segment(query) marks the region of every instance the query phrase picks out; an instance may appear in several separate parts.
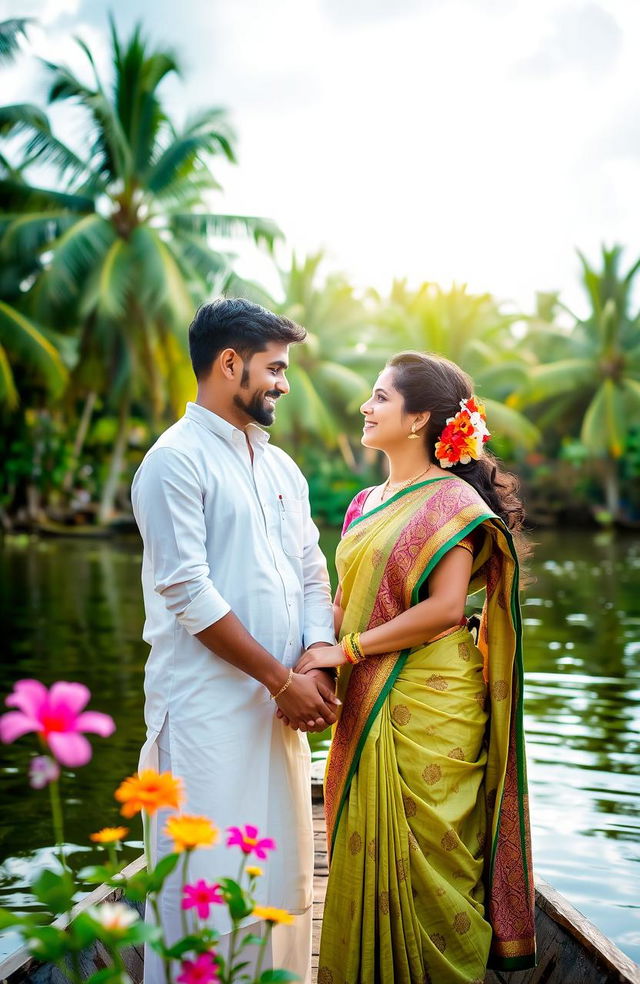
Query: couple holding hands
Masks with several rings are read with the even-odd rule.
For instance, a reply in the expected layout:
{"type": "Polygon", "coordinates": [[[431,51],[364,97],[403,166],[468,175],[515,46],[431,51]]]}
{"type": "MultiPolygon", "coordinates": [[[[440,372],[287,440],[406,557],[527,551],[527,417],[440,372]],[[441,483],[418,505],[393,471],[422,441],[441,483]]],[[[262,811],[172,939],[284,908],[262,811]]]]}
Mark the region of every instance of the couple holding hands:
{"type": "MultiPolygon", "coordinates": [[[[489,436],[484,409],[473,394],[471,380],[458,366],[437,356],[407,351],[389,359],[363,406],[363,445],[386,454],[390,477],[381,485],[358,492],[347,511],[335,561],[340,583],[333,604],[303,475],[288,455],[268,442],[278,400],[288,393],[289,345],[305,341],[305,329],[244,299],[223,299],[200,307],[189,330],[190,355],[198,384],[197,399],[148,452],[133,481],[132,503],[143,540],[144,639],[152,646],[145,672],[146,740],[139,767],[172,771],[184,781],[187,812],[212,816],[221,827],[248,822],[277,841],[257,890],[259,901],[296,914],[293,924],[275,926],[267,959],[310,982],[313,857],[309,746],[304,732],[334,727],[324,787],[330,867],[319,960],[318,984],[482,984],[488,964],[509,971],[534,964],[534,910],[522,720],[523,679],[516,540],[524,517],[514,481],[483,447],[489,436]],[[484,608],[475,638],[464,615],[468,595],[485,588],[484,608]]],[[[192,857],[195,878],[234,876],[223,848],[215,847],[192,857]]],[[[169,941],[181,935],[179,890],[169,884],[163,895],[161,914],[169,941]]],[[[171,850],[157,819],[153,848],[158,856],[171,850]]],[[[161,979],[152,952],[145,964],[145,984],[161,979]]]]}

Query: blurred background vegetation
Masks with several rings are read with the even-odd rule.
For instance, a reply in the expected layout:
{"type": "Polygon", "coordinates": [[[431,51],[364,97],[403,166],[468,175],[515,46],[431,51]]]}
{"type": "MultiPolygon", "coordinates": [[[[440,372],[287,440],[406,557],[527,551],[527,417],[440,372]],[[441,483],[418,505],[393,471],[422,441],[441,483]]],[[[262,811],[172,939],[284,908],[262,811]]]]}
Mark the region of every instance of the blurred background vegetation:
{"type": "MultiPolygon", "coordinates": [[[[494,452],[521,476],[532,522],[640,526],[640,311],[633,291],[640,267],[615,246],[593,259],[580,254],[586,318],[575,315],[557,294],[538,294],[535,311],[518,311],[490,294],[472,294],[464,286],[394,281],[388,295],[354,288],[341,274],[328,271],[322,253],[293,259],[288,269],[278,269],[280,288],[272,297],[264,287],[237,275],[230,240],[248,236],[271,255],[284,234],[270,218],[212,213],[210,199],[221,191],[215,176],[216,159],[235,160],[236,141],[226,110],[213,106],[178,125],[166,112],[160,91],[164,79],[180,71],[173,53],[149,45],[140,29],[123,39],[111,24],[112,74],[99,78],[90,50],[80,39],[90,83],[61,64],[46,64],[49,83],[40,103],[0,106],[0,398],[1,432],[0,520],[4,528],[114,527],[130,523],[128,491],[134,470],[157,435],[179,416],[196,389],[188,360],[187,328],[197,304],[220,294],[247,296],[304,324],[309,340],[292,353],[291,394],[279,407],[274,439],[292,453],[309,478],[316,517],[336,525],[355,490],[380,477],[381,462],[360,447],[361,419],[358,408],[389,355],[406,347],[437,352],[454,360],[472,375],[487,406],[494,452]],[[65,102],[83,119],[80,139],[52,126],[49,106],[65,102]]],[[[0,66],[17,56],[20,37],[28,35],[29,21],[13,20],[0,23],[0,66]]]]}

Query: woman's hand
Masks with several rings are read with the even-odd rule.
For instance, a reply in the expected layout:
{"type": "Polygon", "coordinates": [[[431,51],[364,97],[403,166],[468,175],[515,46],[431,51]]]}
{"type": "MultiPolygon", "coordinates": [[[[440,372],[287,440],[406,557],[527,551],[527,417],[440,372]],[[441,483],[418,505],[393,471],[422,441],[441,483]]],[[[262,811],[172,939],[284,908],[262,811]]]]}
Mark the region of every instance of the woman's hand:
{"type": "Polygon", "coordinates": [[[307,673],[311,670],[320,669],[327,667],[337,667],[347,662],[343,649],[340,645],[308,649],[303,653],[295,668],[296,673],[307,673]]]}

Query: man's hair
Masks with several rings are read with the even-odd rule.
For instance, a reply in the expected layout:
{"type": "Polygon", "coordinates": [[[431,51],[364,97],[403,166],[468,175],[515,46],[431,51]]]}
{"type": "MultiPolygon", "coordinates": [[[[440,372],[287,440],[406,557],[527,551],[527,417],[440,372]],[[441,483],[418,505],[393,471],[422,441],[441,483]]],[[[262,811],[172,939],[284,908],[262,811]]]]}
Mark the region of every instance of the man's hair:
{"type": "Polygon", "coordinates": [[[306,336],[306,330],[286,317],[275,314],[259,305],[242,298],[222,298],[201,306],[197,311],[189,329],[189,344],[192,366],[197,379],[206,378],[217,355],[227,348],[232,348],[247,362],[257,351],[264,351],[269,343],[278,341],[288,344],[302,342],[306,336]]]}

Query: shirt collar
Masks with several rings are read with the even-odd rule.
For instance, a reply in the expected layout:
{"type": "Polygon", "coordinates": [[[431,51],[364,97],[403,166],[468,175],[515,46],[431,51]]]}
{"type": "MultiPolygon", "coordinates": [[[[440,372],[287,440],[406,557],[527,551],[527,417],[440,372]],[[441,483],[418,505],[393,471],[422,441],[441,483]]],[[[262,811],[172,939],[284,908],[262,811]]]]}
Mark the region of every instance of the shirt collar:
{"type": "Polygon", "coordinates": [[[189,401],[186,406],[185,416],[199,423],[211,432],[220,436],[231,443],[235,444],[245,440],[245,433],[253,447],[262,447],[269,441],[270,435],[254,422],[250,422],[244,430],[239,429],[228,421],[204,407],[189,401]]]}

